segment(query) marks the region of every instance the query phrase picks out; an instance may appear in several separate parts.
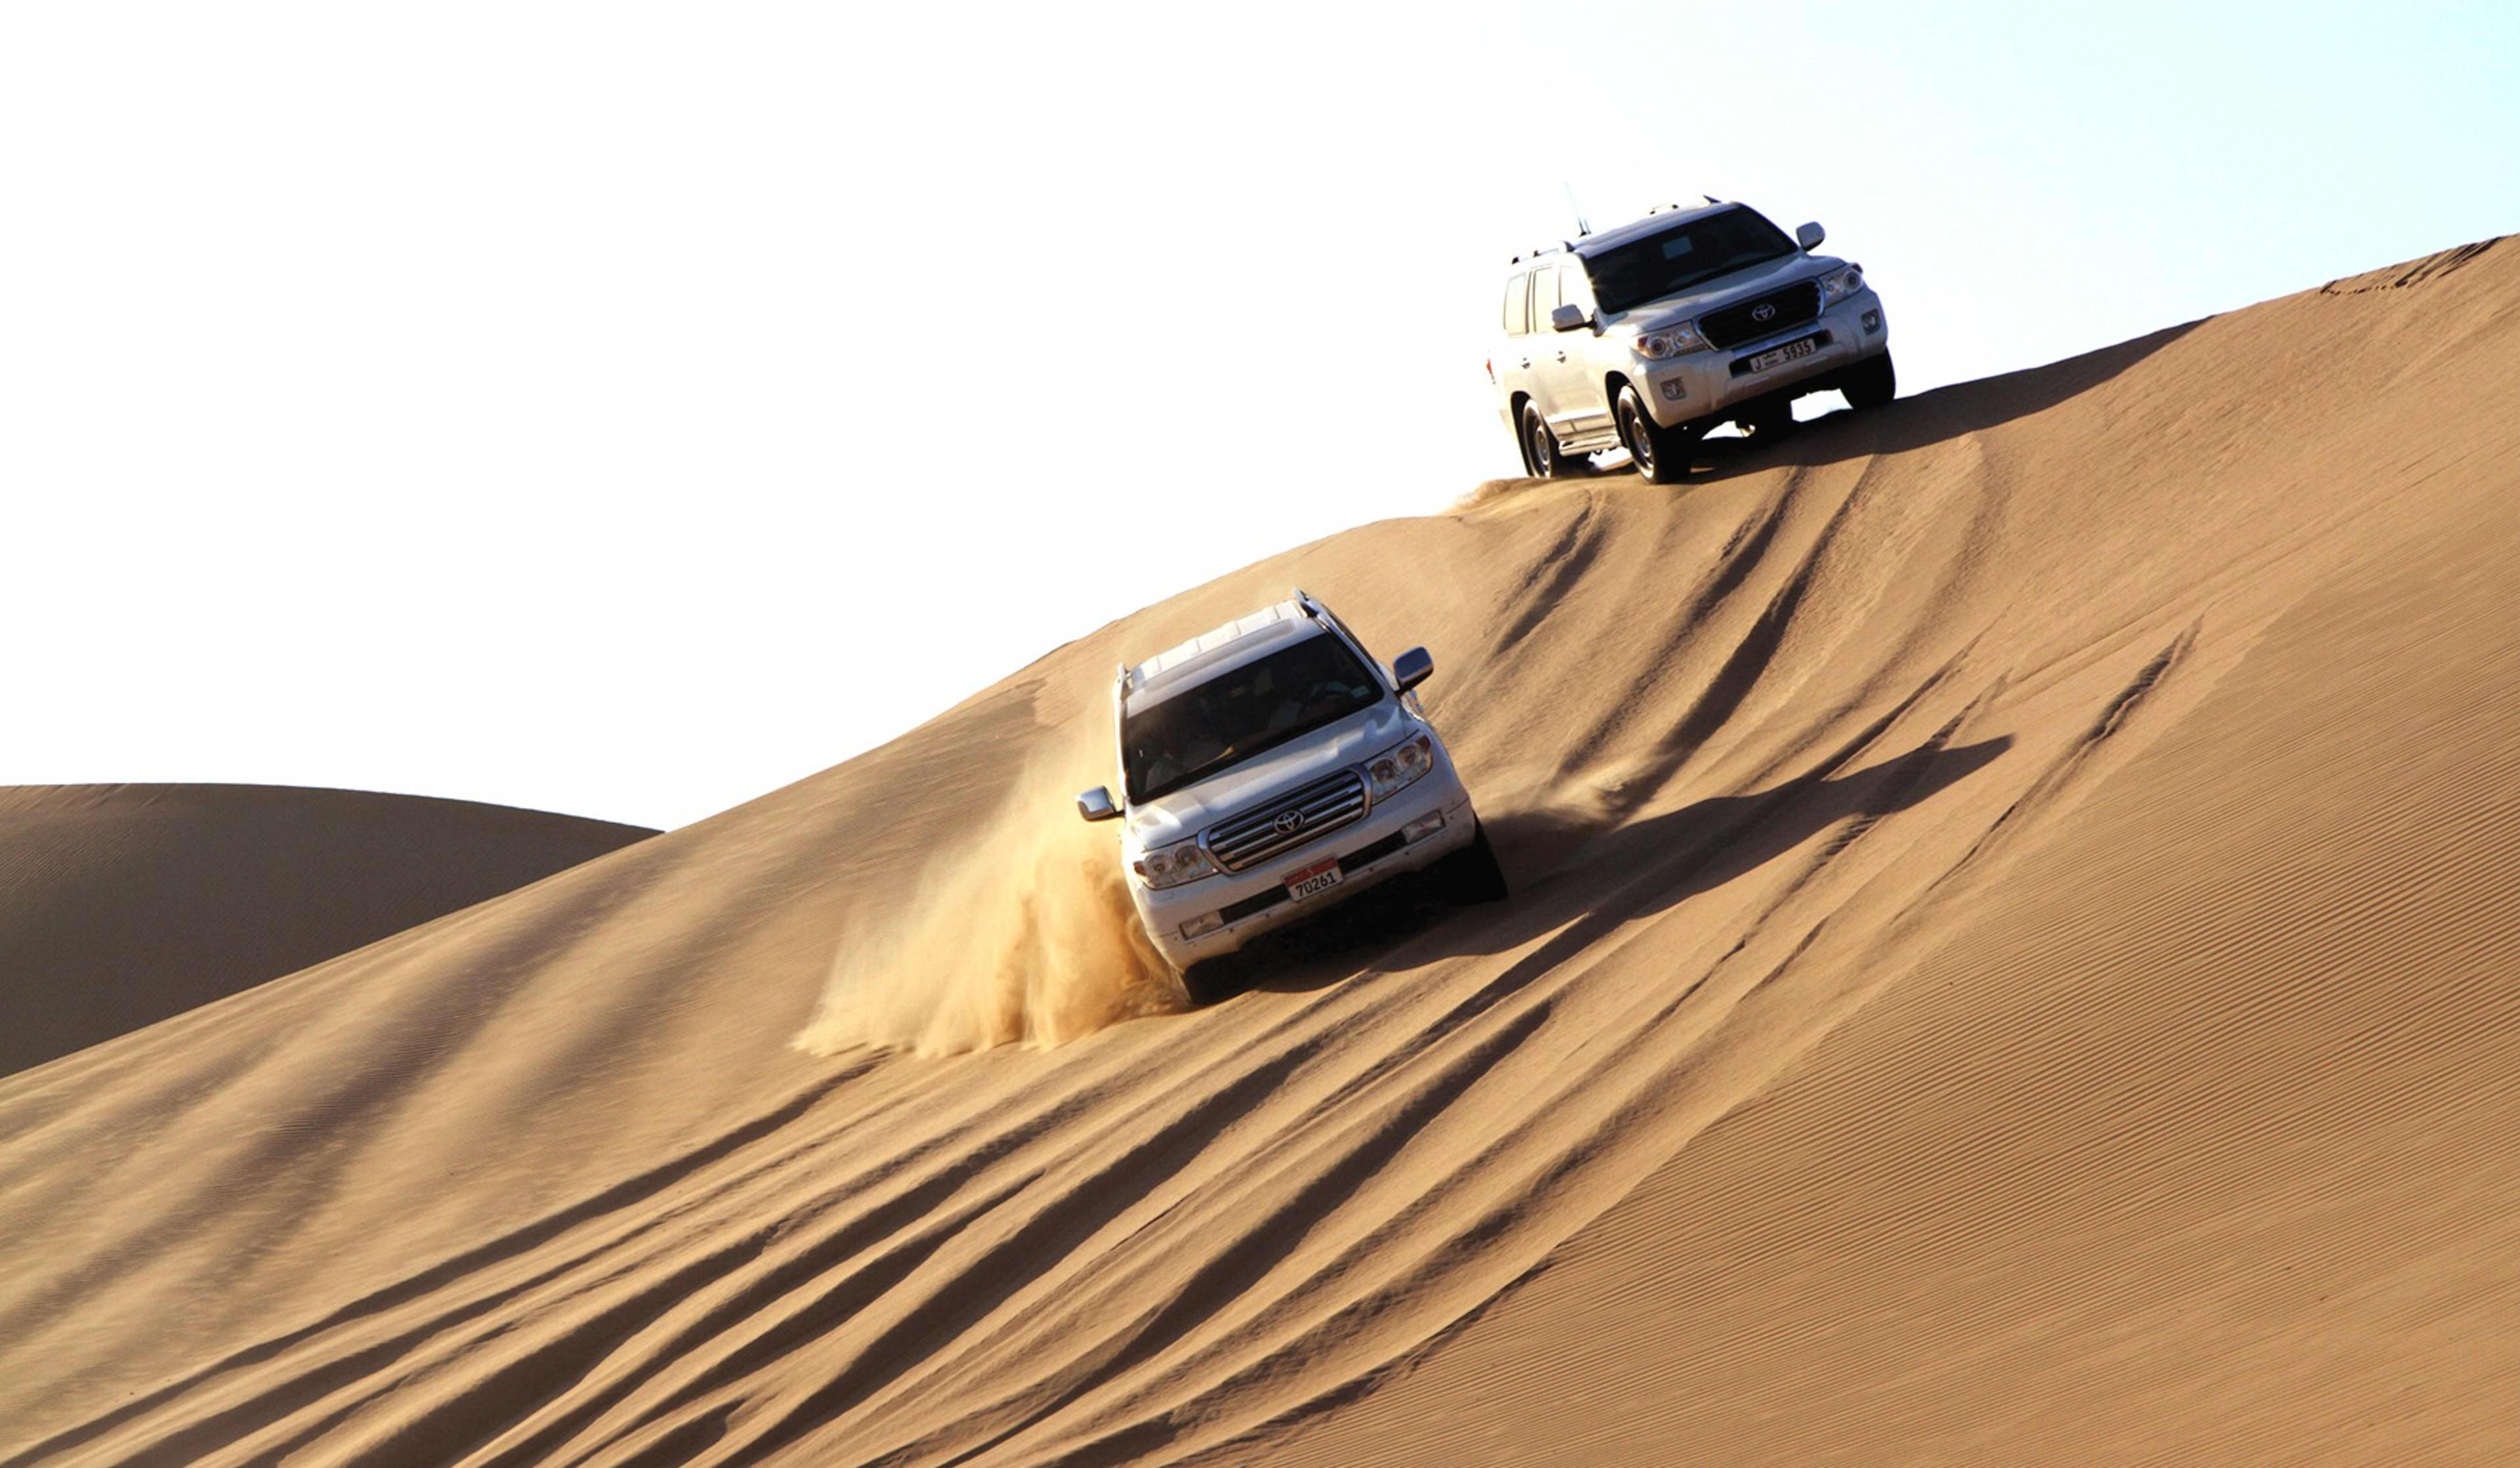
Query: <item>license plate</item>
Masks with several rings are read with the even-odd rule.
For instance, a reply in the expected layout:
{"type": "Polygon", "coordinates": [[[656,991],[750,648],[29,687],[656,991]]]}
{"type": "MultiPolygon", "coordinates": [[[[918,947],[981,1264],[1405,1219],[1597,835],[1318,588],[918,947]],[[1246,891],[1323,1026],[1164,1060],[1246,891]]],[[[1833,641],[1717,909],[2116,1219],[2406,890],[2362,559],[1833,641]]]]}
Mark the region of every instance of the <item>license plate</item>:
{"type": "Polygon", "coordinates": [[[1755,355],[1748,359],[1748,370],[1753,373],[1762,372],[1786,362],[1812,355],[1819,350],[1818,337],[1806,337],[1755,355]]]}
{"type": "Polygon", "coordinates": [[[1336,859],[1332,858],[1298,869],[1287,874],[1284,884],[1290,901],[1299,901],[1337,885],[1343,880],[1343,874],[1336,859]]]}

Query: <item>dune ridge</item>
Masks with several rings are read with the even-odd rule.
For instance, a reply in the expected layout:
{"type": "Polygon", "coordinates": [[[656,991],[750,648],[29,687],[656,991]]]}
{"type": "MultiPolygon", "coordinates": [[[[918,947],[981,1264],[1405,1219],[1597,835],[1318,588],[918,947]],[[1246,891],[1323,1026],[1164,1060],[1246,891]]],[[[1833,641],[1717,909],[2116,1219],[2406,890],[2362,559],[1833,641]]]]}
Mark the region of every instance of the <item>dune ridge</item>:
{"type": "Polygon", "coordinates": [[[0,970],[17,1001],[0,1042],[0,1074],[21,1070],[341,954],[654,834],[644,827],[460,801],[339,790],[197,784],[0,787],[0,970]]]}
{"type": "MultiPolygon", "coordinates": [[[[1674,493],[1625,476],[1499,487],[1448,515],[1372,524],[1270,559],[1086,636],[878,752],[442,921],[0,1083],[0,1462],[1329,1462],[2496,1456],[2520,1307],[2507,1212],[2514,1041],[2513,629],[2520,256],[2497,241],[2381,273],[2390,289],[2312,290],[2065,362],[1815,423],[1778,447],[1703,444],[1701,480],[1674,493]],[[975,1032],[902,968],[1002,1000],[1004,965],[971,979],[972,933],[1034,898],[1092,913],[1093,882],[1045,885],[1020,854],[1058,849],[1068,793],[1108,774],[1095,730],[1109,666],[1279,597],[1300,582],[1383,647],[1430,646],[1428,703],[1462,760],[1517,896],[1453,915],[1403,903],[1326,924],[1222,1004],[1086,1028],[993,1004],[975,1032]],[[813,1032],[834,995],[874,983],[910,1005],[881,1028],[813,1032]],[[847,1039],[905,1040],[1054,1040],[924,1057],[847,1039]]],[[[1117,951],[1079,982],[1129,989],[1117,951]]]]}

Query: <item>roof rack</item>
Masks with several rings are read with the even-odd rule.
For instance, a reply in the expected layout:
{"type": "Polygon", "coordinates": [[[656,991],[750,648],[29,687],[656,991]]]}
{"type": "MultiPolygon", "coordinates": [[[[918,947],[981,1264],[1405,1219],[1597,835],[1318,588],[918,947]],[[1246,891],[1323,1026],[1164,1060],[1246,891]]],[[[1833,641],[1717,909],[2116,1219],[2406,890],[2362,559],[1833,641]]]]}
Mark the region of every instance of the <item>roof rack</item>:
{"type": "Polygon", "coordinates": [[[1523,253],[1510,257],[1508,264],[1518,264],[1529,258],[1536,258],[1547,253],[1559,252],[1571,252],[1576,248],[1572,241],[1562,241],[1556,244],[1541,245],[1523,253]]]}

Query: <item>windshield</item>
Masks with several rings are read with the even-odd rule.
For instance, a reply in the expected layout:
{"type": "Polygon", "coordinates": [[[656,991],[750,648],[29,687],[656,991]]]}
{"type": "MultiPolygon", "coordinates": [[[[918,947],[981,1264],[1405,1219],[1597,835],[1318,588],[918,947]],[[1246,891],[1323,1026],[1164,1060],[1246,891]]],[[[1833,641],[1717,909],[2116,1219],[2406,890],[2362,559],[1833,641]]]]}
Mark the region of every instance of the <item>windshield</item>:
{"type": "Polygon", "coordinates": [[[1127,796],[1133,803],[1150,800],[1367,707],[1383,697],[1383,686],[1339,639],[1325,632],[1233,670],[1144,710],[1126,715],[1121,735],[1127,796]]]}
{"type": "Polygon", "coordinates": [[[1586,260],[1599,311],[1609,315],[1679,292],[1733,270],[1792,254],[1799,247],[1768,220],[1751,209],[1736,206],[1603,251],[1586,260]]]}

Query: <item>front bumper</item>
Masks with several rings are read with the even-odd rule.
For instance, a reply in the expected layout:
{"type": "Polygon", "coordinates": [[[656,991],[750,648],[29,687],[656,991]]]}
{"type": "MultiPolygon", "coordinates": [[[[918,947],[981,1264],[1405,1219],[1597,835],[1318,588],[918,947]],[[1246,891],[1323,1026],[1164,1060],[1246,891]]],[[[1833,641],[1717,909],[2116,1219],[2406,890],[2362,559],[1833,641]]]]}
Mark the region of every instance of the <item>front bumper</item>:
{"type": "Polygon", "coordinates": [[[1465,789],[1446,760],[1412,785],[1372,807],[1361,821],[1239,873],[1220,873],[1157,892],[1132,879],[1131,891],[1146,932],[1168,962],[1183,971],[1198,960],[1233,953],[1259,935],[1311,916],[1395,875],[1419,868],[1471,843],[1477,820],[1465,789]],[[1301,900],[1287,898],[1286,876],[1335,857],[1342,874],[1339,884],[1301,900]],[[1441,825],[1411,840],[1404,835],[1409,827],[1441,815],[1441,825]],[[1192,937],[1183,927],[1212,920],[1218,924],[1192,937]]]}
{"type": "Polygon", "coordinates": [[[1813,392],[1827,384],[1812,382],[1888,349],[1887,316],[1876,293],[1868,286],[1823,311],[1819,318],[1730,348],[1703,351],[1659,362],[1637,361],[1634,373],[1650,414],[1663,428],[1692,421],[1721,417],[1724,410],[1805,382],[1813,392]],[[1756,372],[1745,370],[1750,358],[1816,335],[1824,338],[1813,353],[1756,372]]]}

